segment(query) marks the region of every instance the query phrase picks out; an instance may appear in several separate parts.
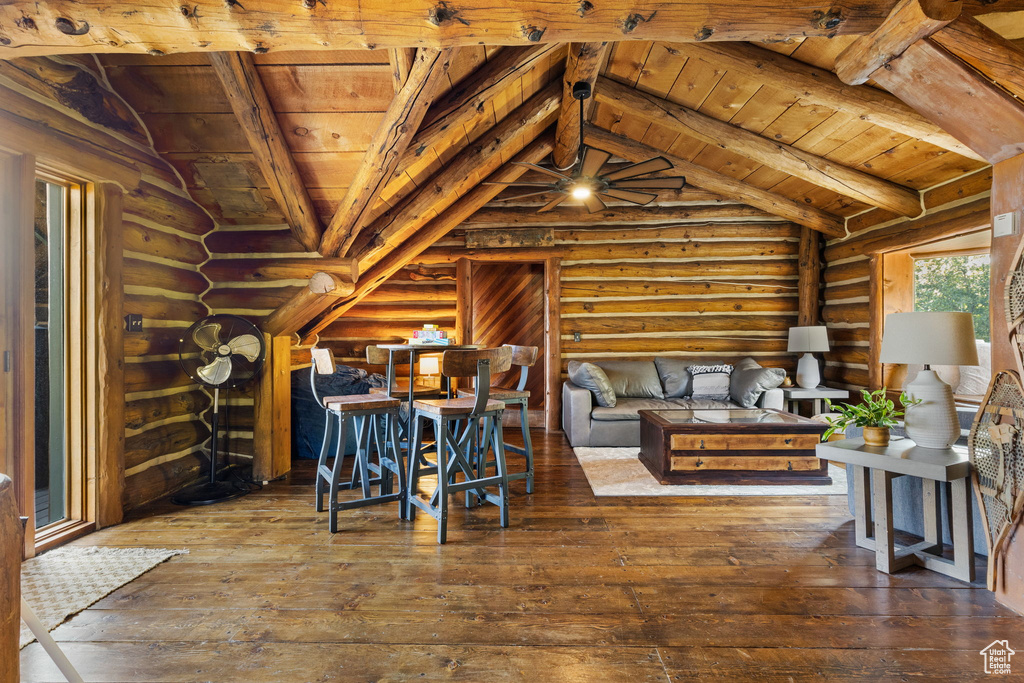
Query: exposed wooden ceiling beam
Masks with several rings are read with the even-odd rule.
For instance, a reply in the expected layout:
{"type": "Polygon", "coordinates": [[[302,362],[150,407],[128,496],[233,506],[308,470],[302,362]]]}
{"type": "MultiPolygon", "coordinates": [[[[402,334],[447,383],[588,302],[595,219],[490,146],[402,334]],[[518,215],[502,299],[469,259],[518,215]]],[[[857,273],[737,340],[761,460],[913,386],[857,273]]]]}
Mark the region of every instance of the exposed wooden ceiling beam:
{"type": "MultiPolygon", "coordinates": [[[[434,212],[439,212],[452,203],[459,195],[472,187],[472,179],[483,165],[497,155],[512,151],[522,133],[551,122],[557,113],[561,90],[559,82],[552,82],[525,102],[445,164],[443,168],[422,185],[396,208],[384,214],[365,229],[349,253],[358,260],[360,272],[364,272],[429,220],[434,212]]],[[[497,186],[495,194],[503,188],[497,186]]]]}
{"type": "Polygon", "coordinates": [[[553,150],[553,135],[545,132],[528,144],[509,161],[463,196],[380,259],[366,272],[360,276],[354,293],[339,303],[329,312],[306,329],[303,336],[307,337],[320,332],[372,292],[395,273],[410,263],[425,250],[481,208],[501,191],[502,185],[488,183],[512,182],[522,176],[527,169],[511,162],[539,163],[553,150]]]}
{"type": "Polygon", "coordinates": [[[557,46],[543,44],[526,46],[512,46],[502,48],[483,65],[461,81],[443,96],[434,101],[424,117],[420,127],[399,163],[395,173],[400,173],[418,160],[423,154],[455,131],[461,132],[484,112],[486,103],[508,87],[516,80],[536,66],[541,58],[557,46]]]}
{"type": "Polygon", "coordinates": [[[257,72],[251,55],[243,52],[210,53],[209,59],[226,92],[229,102],[250,146],[256,161],[286,221],[301,244],[309,251],[317,251],[323,229],[281,130],[264,87],[257,72]]]}
{"type": "Polygon", "coordinates": [[[903,54],[872,74],[873,80],[972,148],[985,159],[993,164],[1024,153],[1024,105],[992,82],[928,39],[924,39],[910,46],[903,54]]]}
{"type": "Polygon", "coordinates": [[[740,201],[791,221],[809,227],[832,237],[845,236],[846,232],[842,218],[775,193],[764,190],[636,141],[588,124],[585,129],[585,143],[632,161],[642,161],[653,157],[664,156],[674,165],[674,170],[684,175],[688,183],[740,201]]]}
{"type": "Polygon", "coordinates": [[[339,299],[354,292],[355,285],[329,273],[319,272],[311,277],[307,286],[301,289],[292,297],[264,318],[261,325],[262,331],[272,336],[290,335],[296,333],[301,327],[321,314],[339,299]]]}
{"type": "Polygon", "coordinates": [[[931,36],[931,40],[955,55],[969,65],[1019,98],[1024,99],[1024,47],[1004,38],[1000,35],[972,17],[962,16],[931,36]]]}
{"type": "Polygon", "coordinates": [[[392,70],[392,76],[394,87],[396,93],[400,92],[405,84],[407,82],[415,60],[417,52],[415,48],[390,48],[388,51],[388,60],[392,70]]]}
{"type": "MultiPolygon", "coordinates": [[[[774,40],[812,36],[863,35],[876,29],[890,12],[893,0],[865,0],[845,5],[826,0],[777,0],[771,3],[722,2],[709,3],[704,0],[608,0],[598,5],[571,0],[510,2],[495,0],[456,4],[434,0],[362,3],[267,0],[252,3],[209,0],[184,5],[176,0],[152,0],[144,4],[135,3],[126,11],[111,11],[109,3],[74,0],[13,0],[0,5],[0,58],[83,52],[125,52],[163,54],[180,52],[357,49],[405,47],[432,47],[639,40],[700,41],[774,40]]],[[[969,0],[964,3],[971,14],[1014,11],[1024,8],[1024,0],[969,0]]]]}
{"type": "Polygon", "coordinates": [[[651,225],[720,219],[764,220],[776,218],[773,214],[749,206],[732,204],[713,204],[709,205],[663,207],[626,206],[612,207],[598,213],[589,213],[581,207],[560,207],[542,214],[527,208],[503,208],[485,207],[463,222],[462,228],[487,228],[541,226],[569,226],[619,224],[651,225]]]}
{"type": "Polygon", "coordinates": [[[808,181],[816,185],[869,204],[911,217],[920,215],[923,210],[919,194],[915,191],[840,164],[790,145],[767,138],[669,101],[603,77],[598,80],[595,95],[598,101],[606,103],[621,111],[754,160],[769,167],[808,181]]]}
{"type": "Polygon", "coordinates": [[[971,158],[982,160],[974,151],[889,93],[873,87],[847,85],[830,71],[818,68],[787,56],[748,43],[677,43],[672,46],[688,57],[696,57],[708,63],[757,80],[772,88],[787,92],[809,103],[823,106],[854,116],[866,121],[971,158]]]}
{"type": "Polygon", "coordinates": [[[941,29],[959,16],[962,9],[962,0],[900,0],[880,26],[871,33],[852,42],[835,60],[835,71],[841,80],[852,85],[862,85],[871,78],[871,74],[903,53],[909,46],[941,29]]]}
{"type": "Polygon", "coordinates": [[[438,82],[448,74],[456,50],[450,49],[440,50],[420,49],[405,84],[392,101],[371,141],[359,167],[353,176],[346,194],[323,235],[319,250],[324,256],[345,255],[367,220],[369,210],[393,176],[399,161],[409,145],[436,93],[438,82]]]}
{"type": "MultiPolygon", "coordinates": [[[[561,108],[557,125],[553,158],[555,166],[561,169],[566,169],[574,163],[580,150],[579,132],[580,118],[579,102],[572,95],[573,84],[582,81],[594,85],[607,53],[607,43],[573,43],[569,44],[566,66],[563,78],[563,90],[561,108]]],[[[585,102],[586,107],[593,108],[594,100],[585,102]]]]}

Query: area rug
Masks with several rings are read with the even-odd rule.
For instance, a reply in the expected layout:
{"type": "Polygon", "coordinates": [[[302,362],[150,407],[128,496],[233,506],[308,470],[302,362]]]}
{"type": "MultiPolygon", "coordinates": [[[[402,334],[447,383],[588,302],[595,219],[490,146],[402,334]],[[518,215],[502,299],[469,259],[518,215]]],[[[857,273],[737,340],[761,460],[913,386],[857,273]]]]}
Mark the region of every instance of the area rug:
{"type": "Polygon", "coordinates": [[[638,459],[639,448],[598,448],[580,447],[573,450],[595,495],[599,497],[608,496],[777,496],[847,495],[847,481],[845,469],[829,464],[829,474],[834,482],[829,486],[795,485],[662,485],[638,459]]]}
{"type": "MultiPolygon", "coordinates": [[[[69,546],[56,549],[26,561],[22,566],[21,586],[23,596],[49,632],[69,618],[171,557],[187,553],[187,550],[175,550],[140,548],[80,547],[69,546]]],[[[36,639],[23,622],[20,633],[20,647],[23,648],[36,639]]]]}

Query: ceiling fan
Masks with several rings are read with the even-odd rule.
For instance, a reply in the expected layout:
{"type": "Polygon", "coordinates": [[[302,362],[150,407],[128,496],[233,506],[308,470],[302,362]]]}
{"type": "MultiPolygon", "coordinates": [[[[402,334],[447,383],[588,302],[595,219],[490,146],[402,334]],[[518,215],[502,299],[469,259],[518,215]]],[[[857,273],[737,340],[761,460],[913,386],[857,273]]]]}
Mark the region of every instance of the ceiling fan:
{"type": "Polygon", "coordinates": [[[602,176],[601,171],[611,157],[611,153],[584,145],[584,101],[591,96],[591,84],[581,80],[573,85],[572,96],[580,102],[580,142],[578,160],[574,165],[571,175],[527,162],[512,162],[553,178],[551,182],[514,181],[488,184],[536,188],[536,191],[498,201],[510,201],[543,194],[557,193],[556,197],[539,209],[538,212],[550,211],[570,197],[581,201],[590,213],[598,212],[607,208],[603,199],[616,199],[644,206],[657,198],[657,191],[667,189],[682,189],[685,185],[685,177],[667,177],[639,178],[646,175],[671,169],[674,165],[664,157],[658,157],[621,167],[602,176]]]}

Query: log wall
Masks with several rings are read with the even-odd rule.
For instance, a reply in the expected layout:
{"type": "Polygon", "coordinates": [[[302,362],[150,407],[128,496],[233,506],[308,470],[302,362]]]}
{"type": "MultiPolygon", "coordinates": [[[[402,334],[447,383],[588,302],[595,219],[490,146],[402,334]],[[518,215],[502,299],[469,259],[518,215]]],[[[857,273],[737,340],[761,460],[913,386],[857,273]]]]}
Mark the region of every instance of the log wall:
{"type": "MultiPolygon", "coordinates": [[[[177,174],[154,151],[147,132],[129,106],[107,88],[95,59],[65,61],[59,58],[28,58],[0,62],[0,114],[45,124],[48,137],[40,138],[43,145],[51,138],[66,146],[68,138],[81,140],[81,155],[90,155],[93,145],[111,160],[102,164],[82,165],[89,173],[81,173],[83,181],[113,180],[119,182],[132,175],[119,172],[116,178],[104,177],[104,168],[130,169],[140,179],[123,193],[123,312],[143,315],[143,332],[124,332],[125,407],[124,508],[131,509],[194,481],[206,459],[203,453],[209,429],[199,417],[211,399],[181,372],[177,359],[178,338],[187,326],[210,311],[200,298],[210,283],[197,267],[208,258],[201,237],[215,228],[212,218],[189,198],[177,174]]],[[[52,171],[68,171],[56,164],[52,171]]]]}

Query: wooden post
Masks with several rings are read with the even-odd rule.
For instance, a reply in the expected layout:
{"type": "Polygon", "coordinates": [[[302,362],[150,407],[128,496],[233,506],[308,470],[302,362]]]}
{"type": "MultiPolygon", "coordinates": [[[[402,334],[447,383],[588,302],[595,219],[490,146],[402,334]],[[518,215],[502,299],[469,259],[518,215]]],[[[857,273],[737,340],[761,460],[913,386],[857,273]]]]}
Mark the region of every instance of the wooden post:
{"type": "Polygon", "coordinates": [[[545,260],[544,274],[545,282],[545,304],[544,308],[545,328],[545,430],[552,431],[559,429],[561,418],[561,332],[560,328],[561,308],[561,258],[550,258],[545,260]]]}
{"type": "Polygon", "coordinates": [[[801,230],[798,257],[798,302],[799,307],[798,324],[802,326],[815,326],[819,324],[820,316],[820,285],[821,267],[820,234],[802,225],[801,230]]]}
{"type": "Polygon", "coordinates": [[[20,605],[21,597],[20,575],[22,560],[22,526],[18,509],[17,497],[14,484],[9,477],[0,473],[0,683],[18,683],[20,676],[19,672],[20,656],[18,647],[21,609],[20,605]]]}
{"type": "Polygon", "coordinates": [[[291,455],[291,356],[292,336],[273,336],[264,332],[264,342],[266,349],[266,362],[254,389],[253,478],[258,481],[272,480],[290,471],[291,455]]]}
{"type": "Polygon", "coordinates": [[[461,258],[456,261],[456,342],[460,344],[468,344],[473,343],[473,301],[471,271],[472,273],[472,262],[466,258],[461,258]]]}

